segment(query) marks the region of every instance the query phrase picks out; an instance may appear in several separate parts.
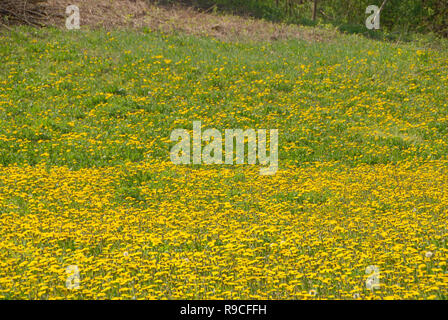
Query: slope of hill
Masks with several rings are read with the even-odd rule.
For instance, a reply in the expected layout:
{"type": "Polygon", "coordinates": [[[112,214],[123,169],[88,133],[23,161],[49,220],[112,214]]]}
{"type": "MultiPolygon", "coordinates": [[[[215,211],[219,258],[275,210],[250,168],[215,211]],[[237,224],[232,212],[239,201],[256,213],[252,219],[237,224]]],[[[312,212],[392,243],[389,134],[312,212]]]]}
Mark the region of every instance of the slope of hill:
{"type": "MultiPolygon", "coordinates": [[[[275,40],[261,35],[258,41],[227,41],[239,36],[241,29],[221,32],[215,37],[205,37],[193,26],[191,32],[160,32],[157,27],[66,30],[62,28],[13,27],[0,33],[0,239],[0,299],[97,299],[204,298],[257,299],[359,299],[446,299],[448,290],[448,91],[448,51],[420,47],[418,43],[397,44],[338,34],[337,40],[315,41],[299,32],[275,40]],[[192,129],[192,121],[201,121],[204,129],[279,129],[279,171],[273,176],[260,176],[258,165],[175,165],[170,161],[171,133],[176,129],[192,129]],[[68,267],[75,265],[80,274],[79,290],[66,285],[68,267]],[[379,286],[372,289],[371,270],[379,271],[379,286]]],[[[186,12],[184,19],[197,24],[195,13],[186,12]]],[[[215,18],[239,22],[242,18],[215,18]]],[[[169,19],[161,13],[152,18],[169,19]]]]}

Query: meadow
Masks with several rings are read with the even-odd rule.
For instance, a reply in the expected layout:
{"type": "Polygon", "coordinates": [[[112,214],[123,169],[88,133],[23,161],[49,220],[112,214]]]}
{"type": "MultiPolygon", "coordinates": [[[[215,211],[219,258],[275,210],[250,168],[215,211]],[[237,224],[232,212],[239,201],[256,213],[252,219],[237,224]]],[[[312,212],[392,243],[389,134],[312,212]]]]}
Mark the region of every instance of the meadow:
{"type": "Polygon", "coordinates": [[[356,35],[338,35],[324,41],[289,40],[238,42],[175,33],[166,34],[145,28],[138,30],[66,30],[17,27],[0,35],[0,299],[436,299],[448,299],[448,89],[448,50],[426,48],[415,42],[397,43],[370,40],[356,35]],[[173,165],[170,160],[170,133],[176,128],[192,129],[192,121],[201,121],[205,127],[223,130],[228,128],[279,129],[279,170],[273,176],[260,176],[256,165],[173,165]],[[66,288],[67,266],[78,265],[80,276],[79,289],[66,288]],[[380,287],[372,290],[366,287],[366,267],[378,266],[380,287]]]}

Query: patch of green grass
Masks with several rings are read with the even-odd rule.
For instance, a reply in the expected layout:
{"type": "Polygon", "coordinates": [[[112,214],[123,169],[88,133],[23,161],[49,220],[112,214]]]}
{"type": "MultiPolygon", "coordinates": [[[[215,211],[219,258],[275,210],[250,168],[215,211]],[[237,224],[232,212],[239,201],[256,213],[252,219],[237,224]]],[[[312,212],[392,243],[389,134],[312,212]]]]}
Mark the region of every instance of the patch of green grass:
{"type": "Polygon", "coordinates": [[[418,43],[396,44],[373,41],[355,35],[344,36],[336,42],[311,43],[294,40],[265,43],[229,43],[207,38],[133,31],[88,31],[68,32],[63,30],[47,29],[38,36],[26,28],[21,28],[30,35],[25,37],[13,32],[1,35],[0,56],[4,64],[0,73],[0,163],[4,165],[16,163],[67,165],[73,168],[114,165],[141,161],[147,158],[169,159],[169,134],[175,127],[191,128],[192,120],[201,120],[205,128],[280,128],[280,162],[292,162],[299,166],[314,161],[338,161],[353,165],[396,162],[406,159],[441,159],[447,156],[447,91],[447,52],[419,48],[418,43]]]}

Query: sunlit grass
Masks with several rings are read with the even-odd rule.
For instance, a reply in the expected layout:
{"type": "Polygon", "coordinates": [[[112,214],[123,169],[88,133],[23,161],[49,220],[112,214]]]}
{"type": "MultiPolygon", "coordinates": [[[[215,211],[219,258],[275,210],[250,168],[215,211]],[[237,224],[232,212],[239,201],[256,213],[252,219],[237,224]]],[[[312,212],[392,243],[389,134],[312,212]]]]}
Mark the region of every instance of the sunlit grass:
{"type": "Polygon", "coordinates": [[[346,35],[335,41],[316,43],[293,41],[233,43],[181,35],[164,35],[148,31],[66,31],[21,29],[28,37],[12,32],[0,37],[0,297],[45,299],[68,298],[120,298],[125,299],[178,298],[313,298],[447,298],[447,212],[448,52],[418,48],[415,44],[392,44],[346,35]],[[254,128],[279,129],[279,170],[275,176],[259,176],[257,166],[174,166],[169,162],[170,132],[177,128],[191,129],[194,120],[200,120],[205,128],[254,128]],[[71,291],[66,288],[66,267],[77,264],[81,275],[80,289],[71,291]],[[373,292],[365,288],[367,266],[376,265],[380,270],[380,289],[373,292]]]}

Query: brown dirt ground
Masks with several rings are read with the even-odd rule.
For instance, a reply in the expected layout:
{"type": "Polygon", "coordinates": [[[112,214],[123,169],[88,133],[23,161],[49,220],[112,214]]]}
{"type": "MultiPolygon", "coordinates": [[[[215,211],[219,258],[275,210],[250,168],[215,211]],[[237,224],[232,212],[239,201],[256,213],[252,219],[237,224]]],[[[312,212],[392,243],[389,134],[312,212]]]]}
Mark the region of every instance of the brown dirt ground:
{"type": "Polygon", "coordinates": [[[66,16],[65,10],[68,5],[74,4],[78,6],[80,10],[81,28],[103,28],[110,29],[122,27],[129,28],[138,28],[145,27],[167,33],[176,32],[182,32],[194,35],[214,37],[224,41],[252,41],[288,39],[295,38],[310,41],[327,41],[337,37],[337,32],[308,27],[275,23],[244,17],[229,15],[216,14],[208,12],[200,12],[188,7],[181,6],[169,7],[156,6],[143,0],[49,0],[43,5],[49,16],[47,24],[64,28],[66,16]]]}

